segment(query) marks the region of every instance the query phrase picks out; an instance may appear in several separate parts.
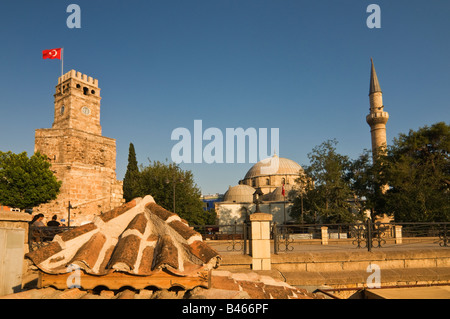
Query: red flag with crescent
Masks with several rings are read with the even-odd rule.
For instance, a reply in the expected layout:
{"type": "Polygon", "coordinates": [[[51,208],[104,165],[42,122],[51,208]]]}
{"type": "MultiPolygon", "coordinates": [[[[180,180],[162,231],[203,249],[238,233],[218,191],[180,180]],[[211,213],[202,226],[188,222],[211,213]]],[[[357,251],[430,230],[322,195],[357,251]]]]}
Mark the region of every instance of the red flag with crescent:
{"type": "Polygon", "coordinates": [[[44,50],[42,51],[43,55],[43,59],[61,59],[61,48],[55,48],[57,49],[44,50]]]}
{"type": "Polygon", "coordinates": [[[285,186],[283,183],[282,188],[282,196],[285,197],[285,186]]]}

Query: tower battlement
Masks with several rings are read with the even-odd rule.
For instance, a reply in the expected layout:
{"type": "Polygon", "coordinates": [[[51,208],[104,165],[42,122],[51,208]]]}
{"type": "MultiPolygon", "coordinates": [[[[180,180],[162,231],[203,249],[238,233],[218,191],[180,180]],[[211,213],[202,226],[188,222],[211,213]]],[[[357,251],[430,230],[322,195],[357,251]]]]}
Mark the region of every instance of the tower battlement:
{"type": "Polygon", "coordinates": [[[86,83],[95,87],[98,88],[98,80],[93,78],[92,77],[72,69],[58,78],[58,85],[66,81],[70,78],[73,78],[86,83]]]}

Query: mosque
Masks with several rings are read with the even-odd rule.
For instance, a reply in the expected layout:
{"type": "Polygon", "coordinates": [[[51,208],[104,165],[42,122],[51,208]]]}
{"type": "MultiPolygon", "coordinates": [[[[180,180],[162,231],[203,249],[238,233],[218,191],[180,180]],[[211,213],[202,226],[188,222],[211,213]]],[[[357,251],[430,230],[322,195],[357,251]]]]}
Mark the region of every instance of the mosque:
{"type": "Polygon", "coordinates": [[[267,165],[267,161],[261,161],[252,166],[245,175],[244,179],[240,180],[238,185],[229,188],[223,196],[223,201],[215,204],[218,222],[220,224],[230,224],[236,221],[239,223],[247,219],[248,215],[254,212],[256,207],[254,200],[257,189],[261,190],[261,202],[259,206],[261,212],[272,214],[274,222],[283,223],[290,220],[289,211],[293,203],[288,196],[289,192],[299,188],[299,184],[295,182],[303,170],[299,164],[292,160],[286,158],[282,158],[275,154],[272,158],[277,164],[277,169],[269,173],[264,170],[267,165]]]}
{"type": "MultiPolygon", "coordinates": [[[[259,208],[260,212],[272,214],[274,222],[280,223],[284,223],[288,222],[292,219],[289,214],[290,210],[293,205],[292,199],[288,196],[290,191],[301,190],[301,185],[296,182],[303,170],[301,166],[293,160],[279,157],[275,154],[270,160],[277,162],[277,169],[270,172],[266,169],[267,165],[267,160],[260,161],[250,168],[243,179],[239,181],[238,185],[229,188],[223,196],[223,201],[215,203],[215,210],[217,214],[217,224],[224,224],[241,223],[246,220],[249,215],[255,212],[256,208],[254,201],[257,192],[261,192],[259,208]]],[[[376,153],[384,150],[387,145],[386,134],[386,124],[389,118],[389,114],[384,109],[382,93],[372,58],[371,61],[371,66],[369,92],[369,113],[366,117],[366,122],[370,127],[372,148],[372,152],[375,158],[376,153]]]]}

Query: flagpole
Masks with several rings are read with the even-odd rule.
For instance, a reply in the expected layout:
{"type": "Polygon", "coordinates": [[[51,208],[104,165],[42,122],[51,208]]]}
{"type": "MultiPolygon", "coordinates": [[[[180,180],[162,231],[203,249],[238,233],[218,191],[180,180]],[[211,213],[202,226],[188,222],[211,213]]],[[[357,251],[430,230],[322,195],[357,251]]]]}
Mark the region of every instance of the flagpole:
{"type": "Polygon", "coordinates": [[[63,93],[63,73],[64,75],[63,70],[63,53],[64,49],[62,46],[61,51],[61,96],[63,93]]]}
{"type": "Polygon", "coordinates": [[[61,76],[63,76],[63,55],[64,49],[62,46],[61,53],[61,76]]]}

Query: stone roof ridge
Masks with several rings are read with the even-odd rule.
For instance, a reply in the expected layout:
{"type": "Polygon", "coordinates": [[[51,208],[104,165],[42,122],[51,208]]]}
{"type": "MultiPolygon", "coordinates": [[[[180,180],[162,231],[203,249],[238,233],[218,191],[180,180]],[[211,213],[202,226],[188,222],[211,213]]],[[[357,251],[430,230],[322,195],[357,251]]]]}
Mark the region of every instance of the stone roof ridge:
{"type": "Polygon", "coordinates": [[[194,276],[202,271],[218,267],[220,259],[218,253],[204,242],[201,235],[192,229],[187,222],[175,214],[158,205],[150,195],[143,198],[137,198],[119,207],[98,216],[90,223],[57,235],[51,243],[26,255],[41,271],[50,274],[62,274],[67,272],[67,267],[72,264],[78,265],[85,273],[93,275],[106,275],[113,272],[121,272],[133,275],[148,276],[164,270],[178,276],[194,276]]]}

